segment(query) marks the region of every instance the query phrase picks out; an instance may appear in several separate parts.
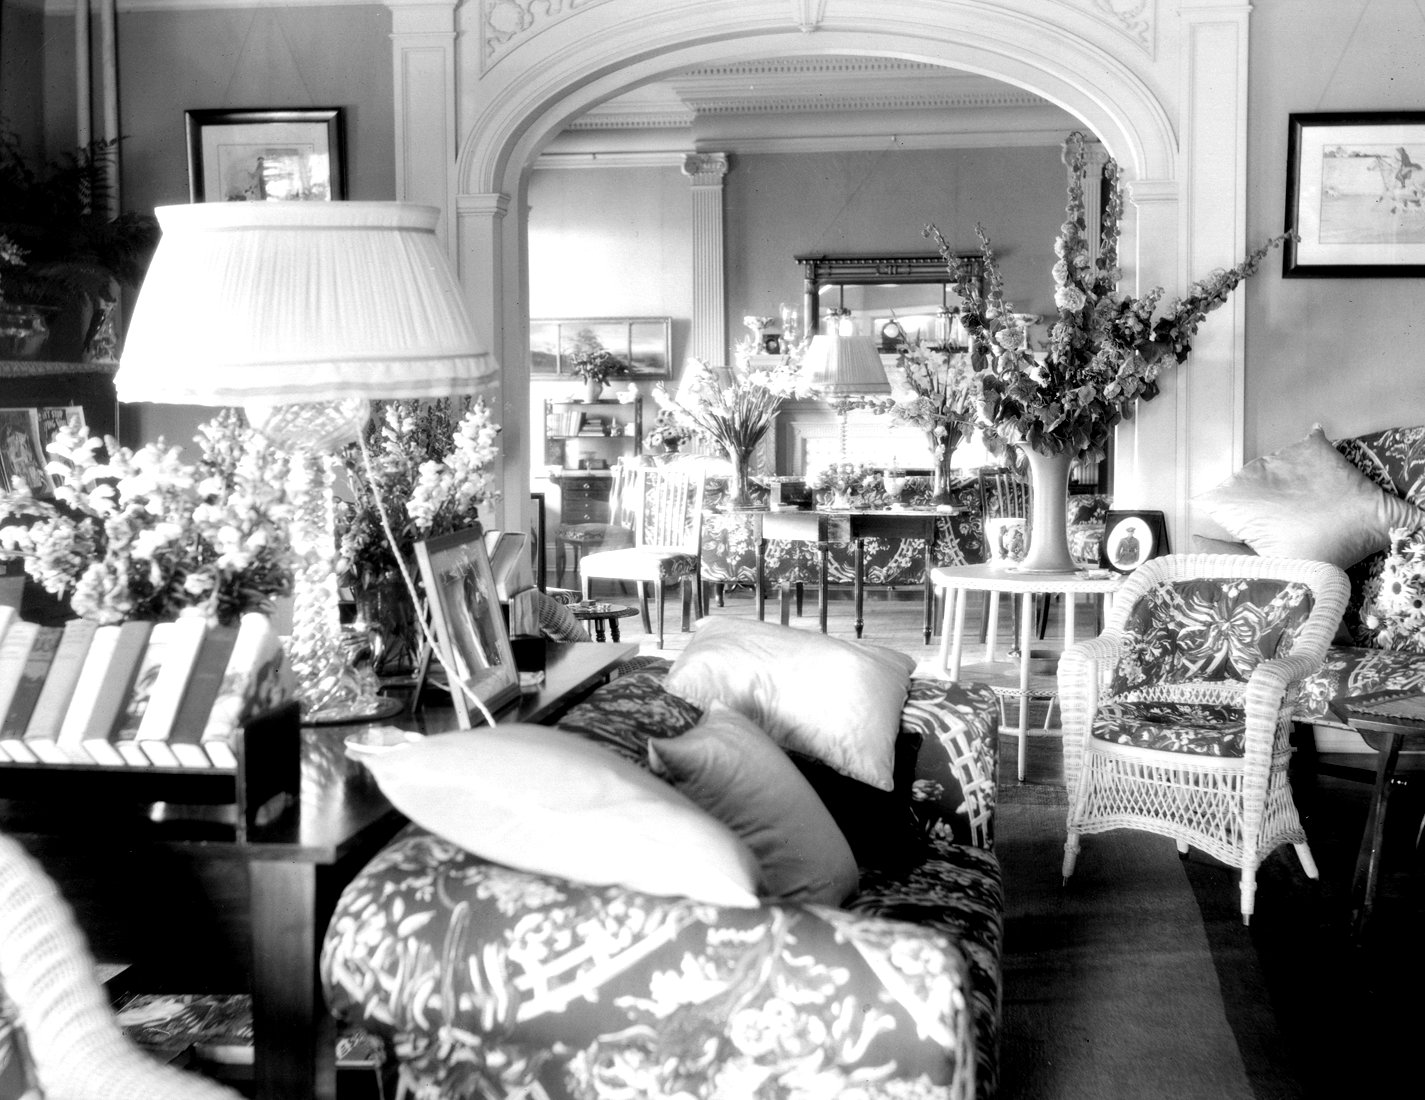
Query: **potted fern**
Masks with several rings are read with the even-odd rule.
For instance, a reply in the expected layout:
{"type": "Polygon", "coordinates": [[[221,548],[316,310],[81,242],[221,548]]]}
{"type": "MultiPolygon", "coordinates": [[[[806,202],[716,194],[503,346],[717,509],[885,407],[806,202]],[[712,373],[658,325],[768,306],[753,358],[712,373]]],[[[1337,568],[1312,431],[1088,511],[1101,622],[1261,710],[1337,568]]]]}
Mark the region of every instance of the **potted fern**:
{"type": "Polygon", "coordinates": [[[139,285],[160,235],[157,220],[151,214],[123,213],[114,218],[108,212],[118,140],[98,140],[38,165],[27,158],[17,133],[0,127],[0,356],[70,361],[115,357],[117,352],[106,325],[121,289],[139,285]]]}

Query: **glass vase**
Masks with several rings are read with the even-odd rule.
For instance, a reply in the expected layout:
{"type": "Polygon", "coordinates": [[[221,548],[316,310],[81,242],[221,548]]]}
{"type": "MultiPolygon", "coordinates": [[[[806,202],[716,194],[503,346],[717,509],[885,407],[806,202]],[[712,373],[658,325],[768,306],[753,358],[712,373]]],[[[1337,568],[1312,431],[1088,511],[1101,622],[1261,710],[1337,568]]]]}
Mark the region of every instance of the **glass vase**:
{"type": "Polygon", "coordinates": [[[752,455],[752,447],[744,448],[729,444],[724,447],[731,464],[731,470],[729,475],[727,504],[730,509],[747,509],[753,506],[750,481],[750,470],[752,455]]]}
{"type": "Polygon", "coordinates": [[[950,506],[954,504],[953,485],[953,461],[954,451],[963,437],[963,429],[957,425],[948,425],[928,433],[932,457],[932,478],[931,503],[936,506],[950,506]]]}
{"type": "Polygon", "coordinates": [[[391,569],[372,576],[352,589],[358,628],[364,630],[371,651],[372,669],[378,677],[392,677],[410,675],[415,670],[421,639],[420,625],[406,583],[398,570],[391,569]]]}

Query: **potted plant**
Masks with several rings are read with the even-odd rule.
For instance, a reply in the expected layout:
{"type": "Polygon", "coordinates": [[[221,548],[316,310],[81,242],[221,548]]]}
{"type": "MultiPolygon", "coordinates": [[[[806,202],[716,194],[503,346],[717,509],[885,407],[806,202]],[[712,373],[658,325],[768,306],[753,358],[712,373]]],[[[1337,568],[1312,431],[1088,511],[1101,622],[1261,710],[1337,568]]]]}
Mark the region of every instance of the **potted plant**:
{"type": "Polygon", "coordinates": [[[157,219],[151,214],[127,213],[111,216],[108,212],[118,140],[98,140],[38,165],[27,159],[18,134],[0,127],[0,356],[65,360],[113,357],[118,350],[100,336],[121,289],[139,285],[160,235],[157,219]]]}

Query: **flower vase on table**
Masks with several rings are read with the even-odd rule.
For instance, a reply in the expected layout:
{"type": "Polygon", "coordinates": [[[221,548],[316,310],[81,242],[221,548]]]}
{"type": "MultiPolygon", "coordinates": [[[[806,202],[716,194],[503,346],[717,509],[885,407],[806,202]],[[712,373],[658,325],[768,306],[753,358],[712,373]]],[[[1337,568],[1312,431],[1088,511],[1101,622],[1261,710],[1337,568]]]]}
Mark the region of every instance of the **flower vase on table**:
{"type": "Polygon", "coordinates": [[[356,627],[364,632],[370,649],[372,670],[379,677],[409,676],[415,669],[421,641],[420,621],[404,579],[397,570],[391,569],[364,579],[351,588],[356,614],[356,627]]]}
{"type": "Polygon", "coordinates": [[[953,505],[953,458],[955,449],[963,437],[963,424],[956,422],[950,422],[928,432],[932,457],[932,490],[931,503],[936,507],[953,505]]]}
{"type": "Polygon", "coordinates": [[[1019,573],[1067,573],[1076,571],[1078,567],[1070,552],[1067,522],[1067,498],[1069,474],[1076,457],[1072,452],[1049,453],[1020,446],[1029,464],[1031,480],[1031,514],[1028,549],[1019,567],[1019,573]]]}
{"type": "Polygon", "coordinates": [[[728,507],[732,509],[747,509],[753,506],[750,482],[750,469],[752,457],[752,448],[729,445],[724,447],[731,464],[728,485],[728,507]]]}
{"type": "Polygon", "coordinates": [[[588,403],[595,403],[599,401],[602,395],[604,386],[603,381],[593,377],[586,379],[585,388],[585,401],[588,403]]]}

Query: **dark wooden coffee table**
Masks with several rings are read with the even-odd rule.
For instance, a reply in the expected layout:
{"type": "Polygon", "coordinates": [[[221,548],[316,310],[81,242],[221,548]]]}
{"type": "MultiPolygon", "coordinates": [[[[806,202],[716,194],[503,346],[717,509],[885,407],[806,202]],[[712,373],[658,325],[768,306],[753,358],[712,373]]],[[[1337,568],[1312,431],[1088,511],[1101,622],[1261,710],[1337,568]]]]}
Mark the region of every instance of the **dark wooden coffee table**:
{"type": "Polygon", "coordinates": [[[1380,868],[1386,818],[1392,782],[1402,749],[1425,749],[1425,694],[1417,691],[1379,691],[1335,700],[1329,705],[1340,719],[1357,731],[1378,756],[1374,787],[1352,882],[1352,935],[1363,936],[1371,919],[1380,868]],[[1395,709],[1398,713],[1384,713],[1376,708],[1395,709]]]}

